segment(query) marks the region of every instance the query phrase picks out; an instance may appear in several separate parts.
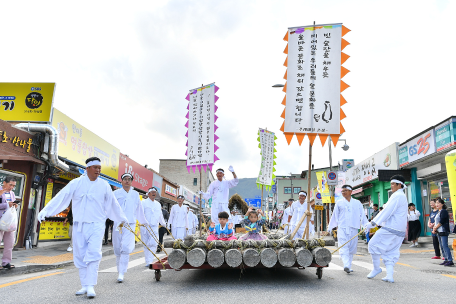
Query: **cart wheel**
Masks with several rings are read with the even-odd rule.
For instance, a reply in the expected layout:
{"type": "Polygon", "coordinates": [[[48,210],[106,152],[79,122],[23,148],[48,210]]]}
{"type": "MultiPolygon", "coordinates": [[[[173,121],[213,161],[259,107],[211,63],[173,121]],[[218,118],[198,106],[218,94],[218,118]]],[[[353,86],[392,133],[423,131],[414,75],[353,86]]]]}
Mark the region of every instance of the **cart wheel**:
{"type": "Polygon", "coordinates": [[[321,279],[323,275],[323,268],[318,267],[316,271],[316,276],[317,274],[318,279],[321,279]]]}
{"type": "Polygon", "coordinates": [[[158,269],[156,269],[155,272],[155,279],[156,281],[160,281],[161,275],[161,271],[158,269]]]}

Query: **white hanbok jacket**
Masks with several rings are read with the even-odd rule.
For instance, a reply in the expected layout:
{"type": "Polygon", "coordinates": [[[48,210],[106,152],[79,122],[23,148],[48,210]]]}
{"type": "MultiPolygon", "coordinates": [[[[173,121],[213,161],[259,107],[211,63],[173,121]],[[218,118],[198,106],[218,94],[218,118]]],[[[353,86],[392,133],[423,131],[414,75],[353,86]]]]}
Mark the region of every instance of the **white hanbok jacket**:
{"type": "Polygon", "coordinates": [[[155,200],[153,201],[149,198],[142,200],[142,206],[144,210],[145,217],[149,223],[150,227],[156,227],[160,224],[165,227],[167,225],[162,213],[161,204],[155,200]]]}
{"type": "Polygon", "coordinates": [[[404,193],[403,189],[399,189],[391,195],[388,201],[383,207],[383,210],[371,221],[376,225],[380,225],[387,230],[394,233],[398,235],[405,235],[407,224],[408,208],[408,204],[407,199],[404,193]]]}
{"type": "Polygon", "coordinates": [[[216,180],[212,182],[209,186],[207,193],[203,193],[204,198],[209,199],[212,197],[212,203],[213,205],[224,204],[228,204],[229,202],[229,189],[234,187],[238,184],[239,180],[238,178],[234,178],[230,180],[221,180],[223,181],[216,180]]]}
{"type": "Polygon", "coordinates": [[[138,192],[131,188],[129,192],[127,192],[122,188],[114,191],[114,195],[125,214],[126,218],[127,216],[128,223],[132,223],[136,224],[136,220],[138,220],[140,224],[149,224],[145,216],[143,207],[138,192]]]}
{"type": "Polygon", "coordinates": [[[352,228],[359,229],[368,223],[367,217],[365,216],[363,207],[360,201],[356,199],[352,198],[348,202],[344,197],[338,199],[335,205],[334,211],[331,217],[328,227],[328,231],[330,231],[336,227],[343,229],[348,228],[352,228]]]}
{"type": "Polygon", "coordinates": [[[169,223],[171,224],[173,228],[188,228],[189,227],[187,213],[187,206],[183,205],[180,208],[178,204],[176,204],[172,206],[169,219],[169,223]]]}

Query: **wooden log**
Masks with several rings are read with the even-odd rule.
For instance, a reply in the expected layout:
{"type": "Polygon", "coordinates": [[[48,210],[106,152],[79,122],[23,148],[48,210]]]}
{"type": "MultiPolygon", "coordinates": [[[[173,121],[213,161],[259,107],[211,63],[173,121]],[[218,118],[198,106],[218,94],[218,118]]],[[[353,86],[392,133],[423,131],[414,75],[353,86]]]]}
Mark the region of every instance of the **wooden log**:
{"type": "Polygon", "coordinates": [[[186,260],[186,252],[182,249],[175,249],[169,253],[168,260],[170,266],[174,269],[179,269],[185,264],[186,260]]]}
{"type": "Polygon", "coordinates": [[[184,244],[188,247],[189,247],[194,243],[195,239],[193,235],[188,235],[186,236],[185,236],[184,240],[184,244]]]}
{"type": "Polygon", "coordinates": [[[260,254],[261,262],[265,267],[270,268],[276,265],[278,258],[277,259],[277,254],[275,250],[271,248],[263,248],[260,254]]]}
{"type": "Polygon", "coordinates": [[[314,262],[320,266],[326,266],[331,262],[332,256],[331,252],[326,248],[322,247],[318,247],[312,250],[313,260],[316,261],[314,262]]]}
{"type": "Polygon", "coordinates": [[[195,267],[199,267],[204,264],[204,263],[206,260],[206,250],[199,248],[194,248],[187,253],[187,261],[191,266],[195,267]]]}
{"type": "Polygon", "coordinates": [[[207,260],[210,266],[217,268],[221,266],[224,262],[224,254],[222,250],[218,249],[211,249],[207,254],[207,260]]]}
{"type": "Polygon", "coordinates": [[[277,254],[279,263],[283,266],[286,267],[290,267],[294,265],[296,261],[296,256],[294,251],[290,248],[283,248],[279,249],[277,254]]]}
{"type": "Polygon", "coordinates": [[[235,268],[240,266],[242,262],[242,254],[240,250],[236,249],[230,249],[225,252],[225,262],[231,267],[235,268]]]}
{"type": "Polygon", "coordinates": [[[253,267],[257,266],[260,261],[260,255],[257,250],[252,248],[247,248],[249,249],[244,250],[242,254],[244,264],[249,267],[253,267]]]}
{"type": "Polygon", "coordinates": [[[296,260],[298,264],[302,267],[307,267],[311,265],[313,260],[313,256],[311,252],[308,249],[304,248],[300,248],[295,251],[296,256],[296,260]]]}

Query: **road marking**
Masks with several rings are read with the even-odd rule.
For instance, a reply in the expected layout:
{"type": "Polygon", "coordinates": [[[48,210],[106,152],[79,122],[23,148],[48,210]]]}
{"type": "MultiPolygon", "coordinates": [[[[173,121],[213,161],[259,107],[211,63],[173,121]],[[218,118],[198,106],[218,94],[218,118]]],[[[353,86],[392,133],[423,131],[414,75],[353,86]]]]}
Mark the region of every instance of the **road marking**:
{"type": "Polygon", "coordinates": [[[330,263],[328,267],[323,269],[328,270],[343,270],[343,267],[340,266],[336,264],[332,263],[330,263]]]}
{"type": "Polygon", "coordinates": [[[417,269],[419,268],[406,264],[402,263],[398,263],[398,261],[396,264],[408,267],[416,269],[417,269]]]}
{"type": "MultiPolygon", "coordinates": [[[[129,269],[138,266],[142,264],[145,265],[145,257],[141,257],[143,258],[136,259],[132,261],[129,261],[128,268],[126,269],[129,269]]],[[[116,273],[117,271],[117,266],[116,266],[103,270],[97,272],[101,273],[116,273]]],[[[160,258],[161,258],[166,255],[164,254],[158,254],[160,255],[156,255],[160,258]]],[[[153,260],[156,261],[156,259],[153,260]]]]}
{"type": "Polygon", "coordinates": [[[140,251],[130,253],[130,256],[135,254],[144,252],[144,250],[140,250],[140,251]]]}
{"type": "Polygon", "coordinates": [[[444,276],[456,279],[456,276],[446,274],[442,274],[442,276],[444,276]]]}
{"type": "Polygon", "coordinates": [[[65,272],[54,272],[56,273],[45,274],[47,275],[42,275],[25,279],[20,280],[4,284],[0,285],[0,288],[2,288],[14,285],[25,282],[34,280],[59,274],[63,274],[65,272]]]}
{"type": "MultiPolygon", "coordinates": [[[[353,261],[352,264],[365,268],[369,270],[372,270],[373,269],[373,265],[369,263],[360,261],[353,261]]],[[[381,271],[385,271],[387,270],[383,267],[379,267],[383,270],[381,271]]]]}

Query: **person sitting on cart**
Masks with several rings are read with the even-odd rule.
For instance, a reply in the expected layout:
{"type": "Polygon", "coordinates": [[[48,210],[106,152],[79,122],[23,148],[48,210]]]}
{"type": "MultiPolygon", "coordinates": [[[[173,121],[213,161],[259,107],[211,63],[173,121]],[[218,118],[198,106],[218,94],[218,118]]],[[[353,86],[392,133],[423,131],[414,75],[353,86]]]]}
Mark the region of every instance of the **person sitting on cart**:
{"type": "Polygon", "coordinates": [[[249,207],[249,208],[245,216],[244,222],[244,226],[247,232],[247,233],[239,238],[241,240],[263,240],[267,239],[267,235],[261,234],[261,228],[266,222],[261,209],[254,210],[253,207],[249,207]]]}
{"type": "Polygon", "coordinates": [[[228,212],[223,211],[218,214],[219,224],[216,225],[213,221],[211,224],[209,228],[209,234],[211,234],[207,237],[207,241],[221,240],[225,241],[232,240],[236,240],[236,237],[234,235],[233,225],[232,223],[228,224],[229,216],[228,212]]]}

